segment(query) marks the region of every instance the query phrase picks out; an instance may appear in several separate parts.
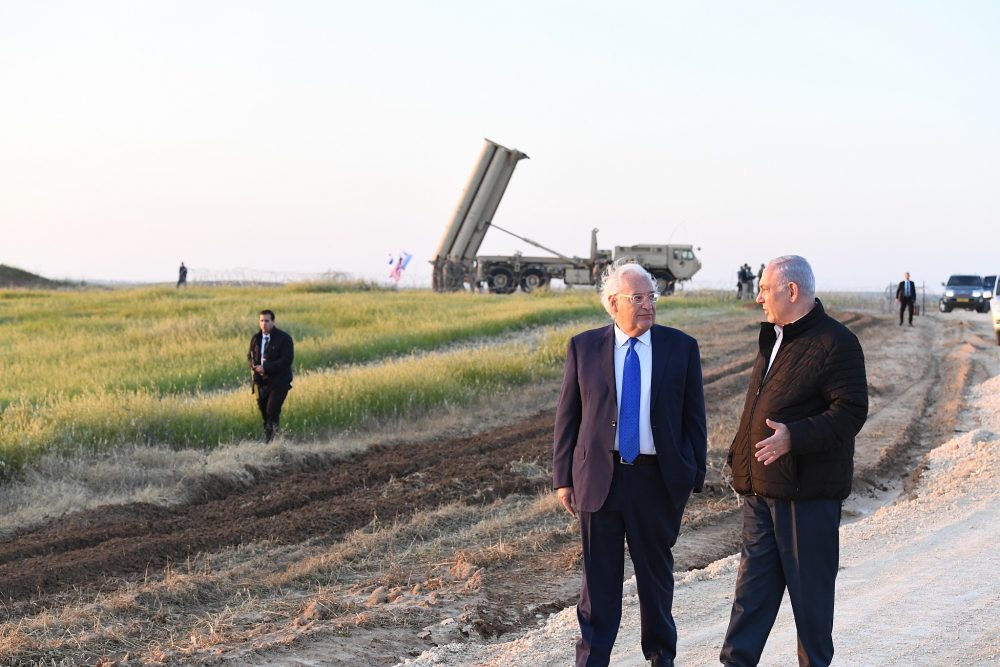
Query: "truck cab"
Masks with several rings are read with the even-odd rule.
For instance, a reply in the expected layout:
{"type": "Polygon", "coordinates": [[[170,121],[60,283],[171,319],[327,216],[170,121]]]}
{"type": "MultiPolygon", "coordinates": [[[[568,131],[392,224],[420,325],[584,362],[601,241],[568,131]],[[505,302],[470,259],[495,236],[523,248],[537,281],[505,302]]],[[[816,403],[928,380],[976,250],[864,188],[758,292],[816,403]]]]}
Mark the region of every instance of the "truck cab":
{"type": "Polygon", "coordinates": [[[657,281],[657,292],[663,294],[672,294],[677,282],[691,278],[701,267],[701,263],[694,253],[694,248],[690,245],[634,245],[632,246],[615,246],[614,251],[614,260],[632,259],[647,269],[657,281]]]}

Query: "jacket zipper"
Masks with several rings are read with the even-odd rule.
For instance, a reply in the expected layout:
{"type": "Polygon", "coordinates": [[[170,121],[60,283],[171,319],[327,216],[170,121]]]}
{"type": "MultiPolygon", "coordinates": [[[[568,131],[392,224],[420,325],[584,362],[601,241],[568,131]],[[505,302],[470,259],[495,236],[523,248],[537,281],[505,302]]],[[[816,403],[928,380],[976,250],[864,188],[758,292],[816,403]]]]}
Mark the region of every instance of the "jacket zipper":
{"type": "MultiPolygon", "coordinates": [[[[751,408],[750,417],[748,425],[748,440],[752,431],[752,427],[754,414],[759,397],[770,368],[765,368],[760,382],[757,388],[751,408]]],[[[751,494],[756,495],[754,487],[752,472],[752,460],[753,454],[752,450],[753,444],[748,442],[748,477],[750,484],[751,494]]]]}

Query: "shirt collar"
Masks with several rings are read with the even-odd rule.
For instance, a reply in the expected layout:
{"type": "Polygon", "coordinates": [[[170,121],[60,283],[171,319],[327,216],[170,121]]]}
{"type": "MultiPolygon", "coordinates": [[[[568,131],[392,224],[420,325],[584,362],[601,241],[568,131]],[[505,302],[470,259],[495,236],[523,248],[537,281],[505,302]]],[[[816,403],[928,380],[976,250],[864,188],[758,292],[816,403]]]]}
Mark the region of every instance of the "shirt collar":
{"type": "MultiPolygon", "coordinates": [[[[616,343],[616,348],[617,348],[627,345],[630,338],[628,335],[621,331],[619,327],[615,323],[614,328],[616,343]]],[[[648,347],[651,343],[651,329],[645,332],[636,339],[648,347]]]]}

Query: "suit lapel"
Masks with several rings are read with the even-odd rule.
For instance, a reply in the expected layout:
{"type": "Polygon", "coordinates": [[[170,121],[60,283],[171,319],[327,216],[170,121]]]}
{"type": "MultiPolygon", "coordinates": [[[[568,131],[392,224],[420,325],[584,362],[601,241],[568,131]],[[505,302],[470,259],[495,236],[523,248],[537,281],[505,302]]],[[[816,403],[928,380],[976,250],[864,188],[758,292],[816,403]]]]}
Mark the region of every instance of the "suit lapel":
{"type": "Polygon", "coordinates": [[[600,338],[598,344],[598,358],[600,362],[599,372],[608,384],[610,394],[616,405],[616,414],[617,412],[617,386],[615,373],[614,356],[615,338],[614,327],[613,323],[600,338]]]}
{"type": "Polygon", "coordinates": [[[652,352],[652,372],[650,388],[650,407],[656,404],[658,393],[668,366],[668,362],[674,351],[668,344],[665,330],[660,325],[654,325],[651,330],[652,352]]]}
{"type": "Polygon", "coordinates": [[[261,349],[262,337],[262,332],[258,331],[252,340],[252,345],[253,349],[252,352],[255,360],[259,365],[262,351],[261,349]]]}

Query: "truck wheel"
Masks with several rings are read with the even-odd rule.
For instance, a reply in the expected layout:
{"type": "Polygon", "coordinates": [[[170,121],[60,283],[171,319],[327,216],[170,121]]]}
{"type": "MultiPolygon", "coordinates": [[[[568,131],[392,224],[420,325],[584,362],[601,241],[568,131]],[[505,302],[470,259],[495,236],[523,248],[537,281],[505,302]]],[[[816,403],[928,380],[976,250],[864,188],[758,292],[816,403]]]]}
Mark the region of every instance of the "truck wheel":
{"type": "Polygon", "coordinates": [[[939,302],[939,308],[940,312],[945,313],[949,313],[952,309],[951,307],[947,305],[942,301],[943,302],[939,302]]]}
{"type": "Polygon", "coordinates": [[[669,274],[661,273],[653,274],[655,279],[657,292],[663,295],[671,295],[674,291],[675,281],[669,274]]]}
{"type": "Polygon", "coordinates": [[[530,293],[545,286],[548,283],[547,278],[540,270],[529,270],[523,273],[520,283],[522,291],[526,293],[530,293]]]}
{"type": "Polygon", "coordinates": [[[516,289],[516,285],[513,272],[510,268],[500,266],[490,270],[488,280],[489,292],[499,294],[508,294],[512,292],[516,289]]]}

